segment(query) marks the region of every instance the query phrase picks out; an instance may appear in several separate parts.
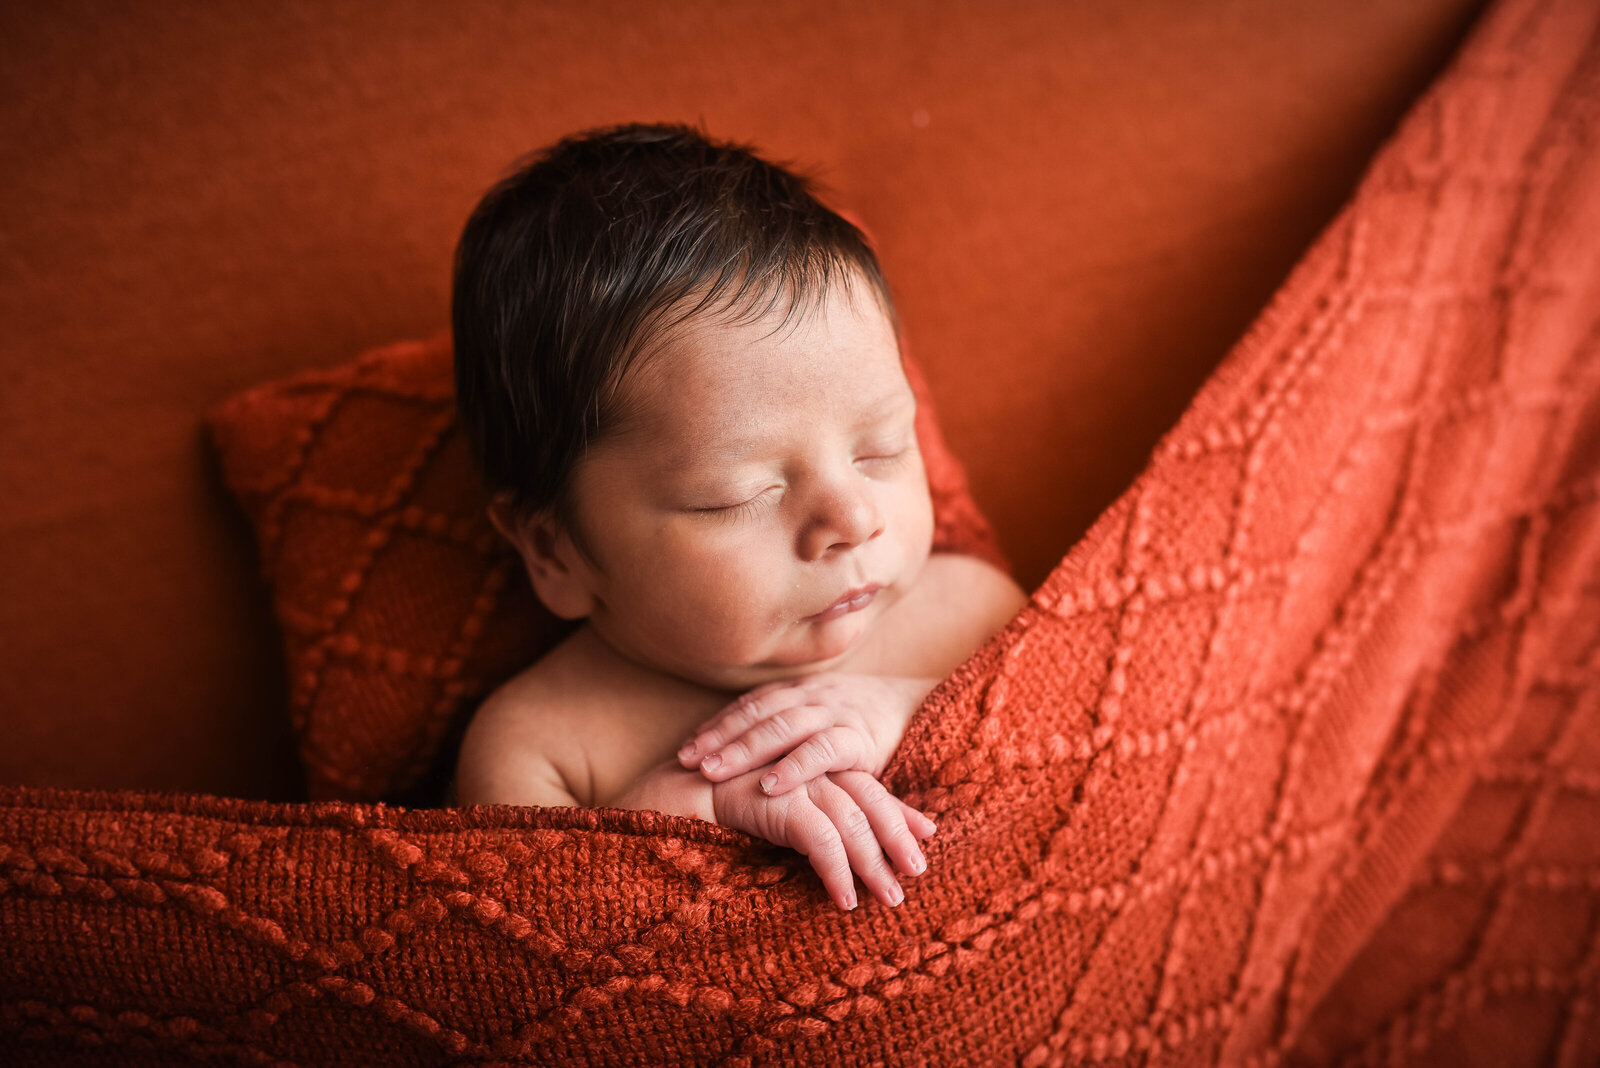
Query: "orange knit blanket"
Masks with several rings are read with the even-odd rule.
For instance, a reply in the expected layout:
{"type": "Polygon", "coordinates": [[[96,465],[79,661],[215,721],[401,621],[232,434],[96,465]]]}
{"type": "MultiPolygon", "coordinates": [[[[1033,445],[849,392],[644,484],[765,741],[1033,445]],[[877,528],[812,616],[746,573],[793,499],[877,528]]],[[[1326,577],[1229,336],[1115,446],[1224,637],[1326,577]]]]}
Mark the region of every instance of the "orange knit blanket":
{"type": "Polygon", "coordinates": [[[1374,162],[1359,188],[1125,493],[1049,577],[1014,623],[937,689],[912,722],[885,782],[939,819],[927,875],[909,882],[904,906],[842,912],[827,902],[801,859],[708,824],[659,814],[605,810],[404,810],[344,803],[284,805],[162,795],[0,789],[0,1059],[9,1064],[103,1063],[789,1065],[1436,1063],[1600,1064],[1600,183],[1600,8],[1588,0],[1502,0],[1374,162]]]}

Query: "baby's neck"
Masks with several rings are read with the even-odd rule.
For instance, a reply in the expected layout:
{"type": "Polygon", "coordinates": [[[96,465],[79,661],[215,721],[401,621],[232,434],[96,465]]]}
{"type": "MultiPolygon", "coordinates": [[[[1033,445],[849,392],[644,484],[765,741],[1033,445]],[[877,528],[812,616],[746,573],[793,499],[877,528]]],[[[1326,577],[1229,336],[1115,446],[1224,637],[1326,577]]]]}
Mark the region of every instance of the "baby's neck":
{"type": "Polygon", "coordinates": [[[685,699],[703,701],[711,694],[729,701],[741,691],[720,689],[665,671],[627,655],[608,642],[587,620],[563,644],[562,651],[575,669],[587,672],[590,679],[608,679],[625,688],[648,688],[668,694],[678,690],[685,699]]]}

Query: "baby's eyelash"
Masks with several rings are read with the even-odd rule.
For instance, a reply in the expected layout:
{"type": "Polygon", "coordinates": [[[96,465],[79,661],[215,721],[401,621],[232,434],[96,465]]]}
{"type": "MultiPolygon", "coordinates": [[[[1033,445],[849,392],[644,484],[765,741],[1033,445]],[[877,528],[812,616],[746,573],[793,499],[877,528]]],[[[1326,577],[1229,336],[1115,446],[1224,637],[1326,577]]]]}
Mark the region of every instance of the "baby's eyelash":
{"type": "Polygon", "coordinates": [[[731,508],[719,509],[717,513],[718,517],[730,521],[742,520],[759,510],[759,502],[762,498],[758,497],[731,508]]]}
{"type": "Polygon", "coordinates": [[[765,490],[755,496],[741,503],[733,505],[691,509],[696,514],[724,521],[736,521],[747,517],[760,510],[762,503],[769,494],[765,490]]]}
{"type": "Polygon", "coordinates": [[[908,445],[894,452],[859,457],[857,462],[870,462],[888,465],[899,465],[909,461],[914,451],[913,447],[908,445]]]}

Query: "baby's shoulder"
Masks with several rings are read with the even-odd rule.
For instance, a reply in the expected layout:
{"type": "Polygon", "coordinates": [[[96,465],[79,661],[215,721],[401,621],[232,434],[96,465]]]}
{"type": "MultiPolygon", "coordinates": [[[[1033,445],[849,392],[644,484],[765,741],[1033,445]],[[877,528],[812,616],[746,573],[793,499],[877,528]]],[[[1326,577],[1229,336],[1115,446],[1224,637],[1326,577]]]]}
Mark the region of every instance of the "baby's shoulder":
{"type": "Polygon", "coordinates": [[[988,617],[1003,615],[1002,623],[1016,613],[1027,600],[1027,595],[1005,571],[979,557],[949,552],[938,552],[930,555],[914,589],[931,602],[988,617]]]}
{"type": "Polygon", "coordinates": [[[943,677],[1004,626],[1022,609],[1028,597],[1004,571],[979,558],[952,553],[936,553],[929,557],[912,588],[881,622],[882,629],[868,654],[874,672],[886,674],[943,677]]]}
{"type": "Polygon", "coordinates": [[[930,556],[910,598],[916,607],[914,615],[937,629],[954,644],[972,651],[1005,626],[1027,603],[1027,595],[1005,571],[978,557],[952,553],[937,553],[930,556]]]}
{"type": "Polygon", "coordinates": [[[458,764],[458,790],[467,795],[473,782],[497,782],[512,773],[519,778],[557,775],[566,789],[580,804],[587,804],[593,785],[587,744],[609,704],[604,691],[604,674],[582,671],[564,642],[493,691],[475,712],[464,737],[458,764]]]}

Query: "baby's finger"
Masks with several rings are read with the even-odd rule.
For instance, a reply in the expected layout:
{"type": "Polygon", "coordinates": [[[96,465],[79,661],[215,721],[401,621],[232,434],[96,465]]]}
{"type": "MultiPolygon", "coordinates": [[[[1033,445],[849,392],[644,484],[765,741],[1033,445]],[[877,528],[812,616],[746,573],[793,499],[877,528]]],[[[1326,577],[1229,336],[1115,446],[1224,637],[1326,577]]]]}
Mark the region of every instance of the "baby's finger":
{"type": "Polygon", "coordinates": [[[823,778],[815,782],[832,788],[817,791],[817,805],[833,822],[838,831],[851,867],[873,895],[890,907],[899,905],[904,900],[904,893],[885,859],[877,831],[879,824],[887,828],[898,813],[894,806],[895,799],[872,777],[863,773],[848,772],[841,775],[859,775],[861,780],[852,783],[848,790],[833,777],[823,778]]]}
{"type": "MultiPolygon", "coordinates": [[[[761,789],[769,795],[778,795],[831,771],[867,770],[868,755],[864,749],[864,738],[859,731],[833,726],[818,731],[792,749],[775,764],[773,771],[760,780],[761,789]]],[[[826,724],[828,717],[823,709],[817,709],[818,718],[826,724]]],[[[774,757],[789,746],[778,746],[771,752],[774,757]]],[[[775,723],[788,717],[786,713],[766,722],[775,723]]],[[[760,766],[758,761],[750,766],[760,766]]]]}
{"type": "Polygon", "coordinates": [[[911,820],[920,813],[889,793],[878,780],[864,773],[854,772],[829,776],[848,792],[867,815],[877,841],[901,875],[921,875],[927,870],[927,863],[916,837],[911,820]]]}
{"type": "Polygon", "coordinates": [[[834,902],[847,911],[857,907],[857,899],[848,856],[836,827],[827,814],[813,803],[807,803],[808,812],[802,814],[791,827],[787,837],[790,847],[806,856],[834,902]]]}
{"type": "MultiPolygon", "coordinates": [[[[714,782],[763,766],[782,757],[830,726],[831,718],[827,710],[817,706],[802,705],[787,708],[757,723],[703,758],[699,769],[714,782]]],[[[825,767],[815,773],[797,778],[790,776],[790,788],[829,770],[825,767]]],[[[783,791],[763,788],[770,795],[783,791]]]]}
{"type": "Polygon", "coordinates": [[[743,734],[756,723],[791,705],[803,703],[804,692],[786,684],[769,684],[741,696],[699,727],[678,751],[678,758],[685,767],[696,767],[705,756],[728,740],[743,734]]]}

